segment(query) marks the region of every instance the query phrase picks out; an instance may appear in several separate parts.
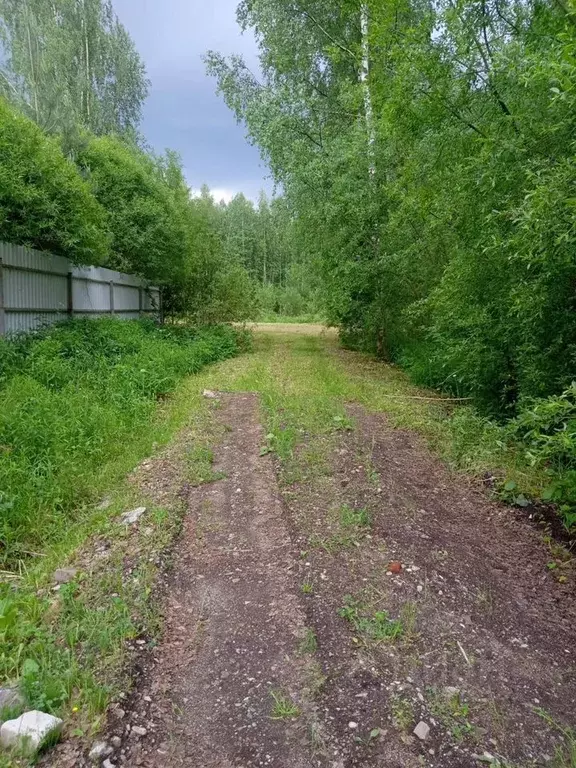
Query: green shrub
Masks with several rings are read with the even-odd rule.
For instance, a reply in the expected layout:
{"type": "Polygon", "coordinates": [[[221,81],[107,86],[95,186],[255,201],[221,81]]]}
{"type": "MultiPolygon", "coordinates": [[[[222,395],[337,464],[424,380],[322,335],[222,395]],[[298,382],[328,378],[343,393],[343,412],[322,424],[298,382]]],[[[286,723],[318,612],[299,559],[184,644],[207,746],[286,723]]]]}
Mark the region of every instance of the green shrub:
{"type": "Polygon", "coordinates": [[[25,245],[66,257],[77,263],[90,264],[102,263],[108,255],[110,242],[107,226],[106,213],[93,196],[88,185],[83,181],[74,165],[64,157],[57,140],[48,138],[35,123],[13,110],[1,97],[0,100],[0,241],[25,245]]]}
{"type": "Polygon", "coordinates": [[[571,530],[576,524],[576,383],[574,383],[560,395],[538,400],[523,408],[517,418],[509,423],[507,430],[513,440],[520,443],[525,449],[526,457],[533,466],[544,467],[550,476],[550,484],[543,494],[543,499],[557,502],[565,527],[571,530]]]}
{"type": "Polygon", "coordinates": [[[158,327],[151,321],[128,322],[112,319],[97,320],[74,320],[27,338],[2,342],[0,364],[0,395],[3,405],[0,416],[0,563],[9,564],[23,552],[59,538],[65,531],[67,523],[81,505],[94,497],[94,475],[104,464],[122,456],[126,440],[146,430],[158,399],[166,397],[183,377],[197,372],[205,365],[237,354],[245,340],[243,335],[226,326],[195,329],[182,326],[158,327]]]}
{"type": "Polygon", "coordinates": [[[188,233],[185,218],[187,209],[177,204],[177,197],[163,176],[153,157],[113,136],[87,137],[78,147],[76,153],[77,164],[88,181],[95,197],[107,212],[110,231],[112,235],[112,253],[106,265],[123,272],[141,275],[149,280],[165,284],[177,284],[183,276],[184,263],[188,248],[188,233]]]}

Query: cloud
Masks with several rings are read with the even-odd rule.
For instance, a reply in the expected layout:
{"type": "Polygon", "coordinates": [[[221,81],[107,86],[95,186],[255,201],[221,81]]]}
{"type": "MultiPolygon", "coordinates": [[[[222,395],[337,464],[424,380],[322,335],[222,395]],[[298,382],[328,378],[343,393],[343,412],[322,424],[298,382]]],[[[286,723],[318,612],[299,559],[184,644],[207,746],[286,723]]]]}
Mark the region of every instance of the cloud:
{"type": "Polygon", "coordinates": [[[168,147],[177,150],[182,157],[190,186],[197,189],[205,182],[225,200],[231,195],[241,191],[250,199],[257,200],[260,188],[270,190],[271,186],[265,179],[267,171],[257,149],[248,143],[244,126],[238,125],[232,113],[217,94],[215,81],[206,75],[202,57],[210,48],[226,54],[241,53],[251,68],[257,68],[257,47],[253,36],[249,31],[243,35],[234,17],[238,0],[144,0],[113,0],[115,10],[131,35],[145,63],[151,82],[150,95],[144,108],[142,130],[151,146],[161,153],[168,147]]]}

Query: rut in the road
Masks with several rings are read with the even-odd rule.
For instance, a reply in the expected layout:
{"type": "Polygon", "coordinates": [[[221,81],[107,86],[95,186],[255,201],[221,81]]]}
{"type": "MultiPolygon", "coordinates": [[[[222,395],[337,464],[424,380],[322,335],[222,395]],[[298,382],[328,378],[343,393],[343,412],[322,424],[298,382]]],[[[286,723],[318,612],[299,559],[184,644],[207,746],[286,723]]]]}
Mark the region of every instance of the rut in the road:
{"type": "Polygon", "coordinates": [[[225,395],[215,414],[228,428],[213,468],[224,477],[215,483],[190,490],[184,530],[175,552],[173,568],[166,581],[165,634],[137,696],[143,711],[131,713],[132,722],[148,728],[148,736],[142,740],[130,739],[125,765],[201,768],[272,765],[296,768],[318,764],[309,760],[309,728],[314,727],[314,714],[307,702],[307,662],[295,652],[304,634],[304,617],[295,593],[290,539],[282,515],[282,506],[271,461],[260,453],[264,441],[257,395],[225,395]],[[292,701],[303,711],[300,717],[273,719],[273,692],[292,701]],[[146,697],[152,701],[147,710],[146,697]]]}

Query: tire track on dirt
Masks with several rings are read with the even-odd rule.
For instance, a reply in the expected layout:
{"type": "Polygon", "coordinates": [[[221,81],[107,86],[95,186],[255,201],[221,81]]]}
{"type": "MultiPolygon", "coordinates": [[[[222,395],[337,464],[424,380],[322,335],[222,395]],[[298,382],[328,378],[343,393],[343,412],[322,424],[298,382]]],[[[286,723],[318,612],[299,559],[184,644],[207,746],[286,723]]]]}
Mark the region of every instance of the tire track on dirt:
{"type": "Polygon", "coordinates": [[[296,594],[292,546],[282,511],[282,504],[270,458],[259,456],[264,439],[259,419],[259,400],[257,394],[222,395],[222,406],[214,411],[227,429],[213,470],[224,474],[219,481],[190,490],[188,498],[189,511],[174,556],[174,565],[165,585],[165,633],[143,676],[127,726],[122,724],[126,744],[121,758],[125,766],[208,768],[267,766],[306,768],[323,764],[310,755],[309,729],[316,719],[308,694],[309,662],[296,651],[305,630],[305,619],[296,594]],[[274,719],[272,691],[278,692],[302,709],[301,717],[274,719]],[[148,733],[138,736],[142,726],[148,733]]]}

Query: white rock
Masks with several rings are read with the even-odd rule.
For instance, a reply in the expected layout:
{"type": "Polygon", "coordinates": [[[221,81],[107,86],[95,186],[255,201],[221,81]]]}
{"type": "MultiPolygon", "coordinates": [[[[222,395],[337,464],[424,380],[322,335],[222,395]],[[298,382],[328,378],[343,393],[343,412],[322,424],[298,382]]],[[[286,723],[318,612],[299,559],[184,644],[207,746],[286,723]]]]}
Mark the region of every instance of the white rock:
{"type": "Polygon", "coordinates": [[[424,721],[420,721],[413,731],[414,735],[418,737],[419,739],[423,741],[427,740],[430,732],[430,728],[428,724],[424,721]]]}
{"type": "Polygon", "coordinates": [[[60,735],[63,724],[62,720],[46,713],[35,710],[24,713],[18,718],[5,722],[0,729],[0,744],[6,748],[15,747],[28,754],[33,754],[42,746],[47,739],[56,740],[60,735]]]}
{"type": "Polygon", "coordinates": [[[111,746],[107,742],[103,741],[104,742],[96,742],[93,746],[89,753],[89,759],[95,762],[107,757],[112,754],[113,750],[111,746]]]}
{"type": "Polygon", "coordinates": [[[350,729],[357,729],[358,727],[358,723],[352,721],[348,723],[350,729]]]}
{"type": "Polygon", "coordinates": [[[146,511],[146,507],[139,507],[135,509],[127,512],[122,515],[120,519],[123,524],[127,525],[131,525],[136,523],[142,516],[146,511]]]}
{"type": "Polygon", "coordinates": [[[142,737],[146,736],[147,732],[146,728],[135,725],[131,727],[131,733],[135,734],[142,737]]]}
{"type": "Polygon", "coordinates": [[[78,571],[76,568],[62,568],[56,570],[53,576],[53,580],[58,584],[63,584],[68,583],[74,579],[77,575],[78,571]]]}
{"type": "Polygon", "coordinates": [[[218,394],[213,391],[206,389],[202,392],[203,396],[204,397],[208,399],[218,399],[218,394]]]}
{"type": "Polygon", "coordinates": [[[115,768],[115,764],[113,763],[108,759],[106,759],[102,764],[102,768],[115,768]]]}
{"type": "Polygon", "coordinates": [[[115,735],[116,736],[112,736],[111,741],[114,747],[118,748],[121,746],[122,742],[121,738],[119,736],[115,735]]]}

